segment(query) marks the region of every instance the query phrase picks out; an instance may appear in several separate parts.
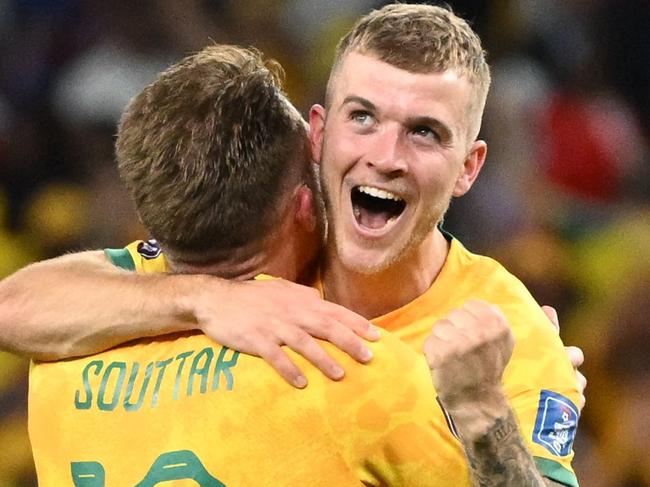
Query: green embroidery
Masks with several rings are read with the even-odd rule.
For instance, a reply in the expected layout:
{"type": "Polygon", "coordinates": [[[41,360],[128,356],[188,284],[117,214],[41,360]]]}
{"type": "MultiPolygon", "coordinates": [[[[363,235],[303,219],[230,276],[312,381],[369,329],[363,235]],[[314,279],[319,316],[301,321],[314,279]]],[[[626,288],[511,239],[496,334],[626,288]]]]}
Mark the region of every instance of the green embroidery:
{"type": "Polygon", "coordinates": [[[115,266],[131,271],[135,271],[135,264],[131,255],[127,249],[122,248],[120,249],[105,249],[104,253],[115,266]]]}
{"type": "Polygon", "coordinates": [[[233,369],[237,364],[239,353],[222,346],[217,356],[213,347],[207,347],[197,352],[192,350],[180,353],[175,357],[148,363],[145,368],[140,362],[113,361],[107,364],[101,360],[92,360],[87,363],[81,373],[81,387],[75,391],[74,405],[77,410],[87,410],[94,407],[100,410],[110,412],[121,406],[126,412],[138,412],[146,402],[153,408],[157,406],[162,395],[168,399],[178,400],[182,397],[190,397],[198,391],[203,394],[220,389],[230,391],[234,388],[234,378],[233,369]]]}
{"type": "Polygon", "coordinates": [[[194,379],[197,375],[201,377],[200,393],[205,393],[207,390],[208,376],[211,362],[214,356],[213,348],[209,347],[202,350],[195,356],[190,370],[187,387],[187,396],[191,396],[192,394],[194,379]],[[200,367],[199,364],[202,359],[204,363],[200,367]]]}
{"type": "Polygon", "coordinates": [[[126,362],[111,362],[107,367],[102,378],[99,390],[97,403],[100,410],[107,411],[113,411],[116,407],[119,401],[119,397],[126,372],[126,362]],[[114,369],[118,369],[118,375],[111,402],[106,402],[105,400],[106,390],[111,373],[114,369]]]}
{"type": "Polygon", "coordinates": [[[231,358],[226,361],[225,358],[226,352],[231,350],[225,346],[221,348],[215,367],[212,385],[212,390],[218,389],[219,385],[220,374],[223,374],[226,379],[226,390],[232,390],[233,386],[233,376],[230,369],[236,366],[239,355],[239,351],[233,351],[231,358]]]}
{"type": "Polygon", "coordinates": [[[564,467],[559,463],[555,461],[539,457],[534,457],[534,460],[540,472],[543,476],[555,481],[563,484],[569,487],[579,487],[579,486],[576,476],[570,471],[564,467]]]}
{"type": "MultiPolygon", "coordinates": [[[[154,462],[145,476],[135,487],[153,487],[161,482],[176,480],[194,480],[201,487],[227,487],[223,483],[211,475],[196,455],[188,450],[181,450],[161,454],[154,462]]],[[[71,473],[73,481],[75,487],[105,487],[105,469],[98,461],[71,462],[71,473]]]]}
{"type": "Polygon", "coordinates": [[[88,374],[91,367],[96,368],[95,375],[99,375],[99,374],[103,367],[103,361],[98,360],[94,360],[88,363],[82,372],[82,380],[84,388],[86,395],[86,399],[83,401],[80,400],[81,393],[78,389],[75,393],[75,409],[90,409],[92,403],[93,397],[92,390],[89,379],[88,374]]]}
{"type": "Polygon", "coordinates": [[[105,472],[103,466],[97,462],[71,462],[71,473],[73,481],[75,487],[105,487],[105,472]]]}
{"type": "Polygon", "coordinates": [[[136,411],[140,409],[144,401],[144,397],[153,371],[154,362],[150,362],[147,366],[144,376],[142,387],[139,394],[137,403],[134,404],[130,402],[133,391],[134,384],[137,377],[140,365],[138,362],[133,363],[131,374],[128,381],[124,402],[124,407],[126,411],[136,411]]]}
{"type": "Polygon", "coordinates": [[[138,483],[135,487],[152,487],[161,482],[175,480],[191,479],[198,483],[199,487],[227,487],[223,483],[210,475],[196,455],[192,452],[187,450],[183,450],[161,454],[155,461],[151,468],[142,481],[138,483]]]}

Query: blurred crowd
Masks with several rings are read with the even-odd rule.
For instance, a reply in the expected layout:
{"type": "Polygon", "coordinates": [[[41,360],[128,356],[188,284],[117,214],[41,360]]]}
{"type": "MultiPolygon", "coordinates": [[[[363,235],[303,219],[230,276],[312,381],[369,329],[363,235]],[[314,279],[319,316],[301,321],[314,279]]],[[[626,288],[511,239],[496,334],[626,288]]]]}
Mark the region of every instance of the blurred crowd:
{"type": "MultiPolygon", "coordinates": [[[[474,251],[496,257],[525,282],[540,303],[554,305],[560,314],[564,342],[581,346],[586,354],[587,402],[580,424],[574,465],[582,485],[592,487],[650,487],[650,251],[650,0],[471,0],[446,2],[471,22],[484,41],[494,73],[482,134],[489,144],[488,161],[473,191],[453,204],[444,226],[474,251]]],[[[212,41],[256,46],[286,67],[288,95],[305,114],[311,103],[321,101],[335,42],[359,15],[387,2],[373,0],[0,0],[0,278],[33,261],[75,250],[121,245],[146,236],[117,177],[113,161],[114,126],[126,102],[166,66],[212,41]]],[[[0,487],[36,486],[26,429],[27,361],[0,352],[0,487]]]]}

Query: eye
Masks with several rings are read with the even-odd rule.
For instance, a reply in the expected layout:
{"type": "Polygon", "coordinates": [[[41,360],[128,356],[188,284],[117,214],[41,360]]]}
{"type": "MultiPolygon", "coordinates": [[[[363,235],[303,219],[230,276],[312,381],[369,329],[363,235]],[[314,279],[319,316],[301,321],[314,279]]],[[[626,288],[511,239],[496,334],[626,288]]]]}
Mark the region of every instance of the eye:
{"type": "Polygon", "coordinates": [[[439,136],[434,130],[427,126],[421,125],[423,126],[417,126],[412,129],[412,133],[416,136],[420,138],[432,140],[436,141],[441,140],[439,136]]]}
{"type": "Polygon", "coordinates": [[[356,110],[351,112],[349,118],[355,123],[366,128],[374,123],[374,117],[369,112],[361,110],[356,110]]]}

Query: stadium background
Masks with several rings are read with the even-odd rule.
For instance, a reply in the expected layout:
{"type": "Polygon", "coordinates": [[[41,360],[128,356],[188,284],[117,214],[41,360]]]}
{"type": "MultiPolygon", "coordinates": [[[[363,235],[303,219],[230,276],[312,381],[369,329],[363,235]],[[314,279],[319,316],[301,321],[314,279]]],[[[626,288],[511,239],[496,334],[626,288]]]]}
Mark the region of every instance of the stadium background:
{"type": "MultiPolygon", "coordinates": [[[[540,302],[554,305],[561,315],[564,341],[582,346],[587,356],[588,402],[580,427],[575,467],[584,487],[650,487],[650,266],[650,175],[648,155],[650,120],[650,0],[470,0],[449,2],[457,12],[472,20],[490,54],[494,80],[482,132],[490,147],[488,163],[471,194],[454,204],[445,225],[471,249],[498,258],[525,281],[540,302]]],[[[66,251],[120,245],[144,235],[116,175],[111,155],[116,119],[128,99],[170,62],[212,40],[256,46],[285,65],[289,96],[305,114],[310,104],[321,100],[335,41],[359,14],[384,3],[373,0],[111,0],[0,0],[0,278],[32,261],[52,257],[66,251]]],[[[35,486],[26,428],[27,361],[0,353],[0,487],[35,486]]]]}

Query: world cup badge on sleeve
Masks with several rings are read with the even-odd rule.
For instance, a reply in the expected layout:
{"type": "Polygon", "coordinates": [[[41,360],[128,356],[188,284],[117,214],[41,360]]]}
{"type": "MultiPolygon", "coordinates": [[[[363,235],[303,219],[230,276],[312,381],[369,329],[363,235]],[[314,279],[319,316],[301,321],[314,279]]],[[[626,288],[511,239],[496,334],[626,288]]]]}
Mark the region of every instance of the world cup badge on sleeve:
{"type": "Polygon", "coordinates": [[[533,441],[541,445],[554,455],[562,457],[568,455],[571,451],[577,428],[579,416],[578,409],[571,400],[561,394],[546,390],[541,390],[537,416],[533,433],[533,441]]]}
{"type": "Polygon", "coordinates": [[[137,249],[138,253],[143,257],[148,260],[155,259],[161,254],[162,250],[157,240],[153,239],[149,239],[139,243],[137,249]]]}

